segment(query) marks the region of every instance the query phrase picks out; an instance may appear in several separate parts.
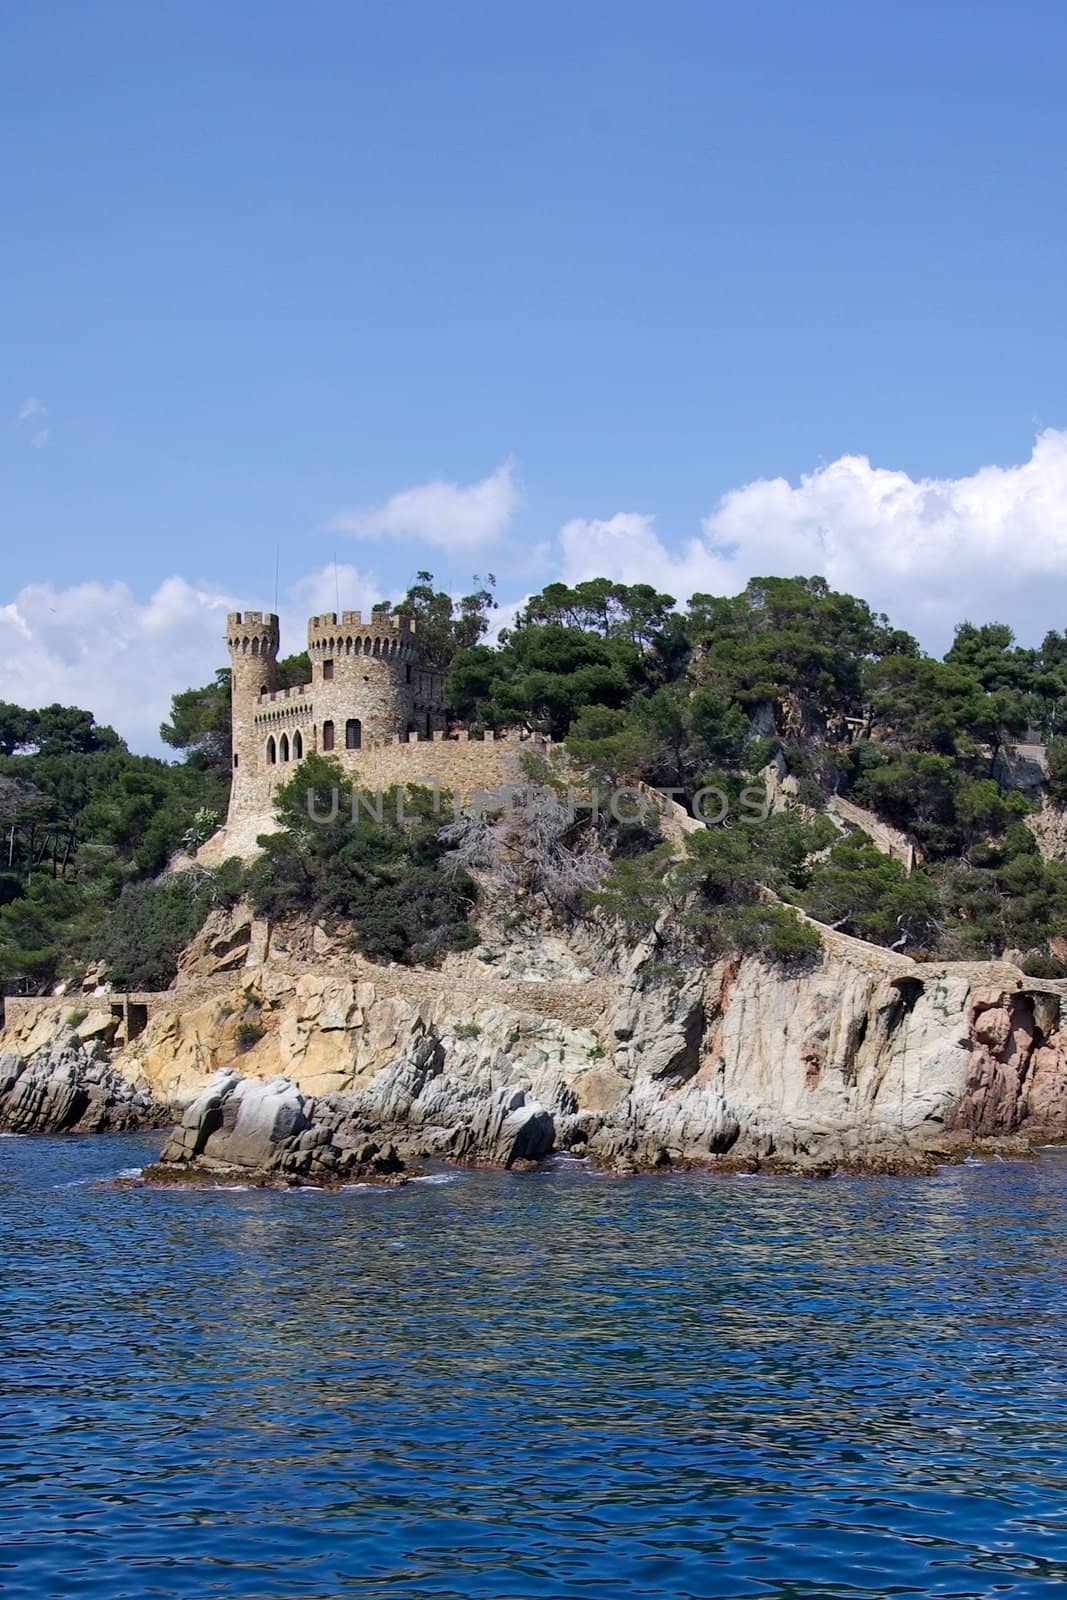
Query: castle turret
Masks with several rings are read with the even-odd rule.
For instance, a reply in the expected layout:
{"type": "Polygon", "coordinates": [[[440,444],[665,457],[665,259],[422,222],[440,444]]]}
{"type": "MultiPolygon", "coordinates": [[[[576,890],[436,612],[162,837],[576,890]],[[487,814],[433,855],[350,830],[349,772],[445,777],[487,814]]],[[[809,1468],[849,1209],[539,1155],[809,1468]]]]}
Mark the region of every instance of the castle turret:
{"type": "Polygon", "coordinates": [[[410,616],[375,610],[365,620],[359,610],[313,616],[308,621],[308,649],[323,749],[357,749],[366,743],[415,732],[425,737],[444,725],[441,677],[422,666],[417,642],[415,620],[410,616]]]}
{"type": "Polygon", "coordinates": [[[278,615],[271,613],[247,611],[227,614],[227,640],[231,662],[232,684],[234,703],[241,699],[255,700],[262,691],[275,689],[277,685],[277,659],[280,637],[278,615]]]}
{"type": "Polygon", "coordinates": [[[254,724],[260,694],[278,687],[277,659],[280,636],[278,615],[259,611],[231,612],[227,618],[227,641],[231,664],[231,715],[234,769],[230,811],[231,816],[242,807],[245,797],[251,795],[256,776],[258,735],[254,724]]]}

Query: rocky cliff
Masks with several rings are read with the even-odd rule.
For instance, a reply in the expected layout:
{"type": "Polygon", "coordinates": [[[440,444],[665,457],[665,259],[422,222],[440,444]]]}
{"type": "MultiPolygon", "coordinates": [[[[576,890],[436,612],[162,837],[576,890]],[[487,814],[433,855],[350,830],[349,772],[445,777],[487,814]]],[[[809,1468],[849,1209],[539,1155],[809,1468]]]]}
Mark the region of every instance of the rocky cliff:
{"type": "Polygon", "coordinates": [[[165,1154],[170,1165],[269,1168],[288,1181],[339,1181],[431,1157],[513,1163],[568,1149],[620,1170],[698,1161],[821,1170],[841,1162],[875,1170],[920,1167],[983,1143],[1067,1138],[1067,1027],[1060,1027],[1064,985],[1030,980],[1010,964],[923,964],[823,929],[821,956],[790,968],[751,957],[721,959],[709,967],[684,961],[657,939],[634,947],[596,919],[548,930],[514,909],[487,922],[481,947],[433,972],[374,966],[336,945],[322,928],[270,929],[239,912],[216,916],[188,952],[176,990],[149,999],[147,1025],[137,1038],[124,1038],[111,995],[96,996],[71,1035],[69,1000],[21,1010],[0,1040],[8,1053],[0,1120],[12,1128],[114,1126],[157,1120],[165,1104],[183,1119],[165,1154]],[[288,1108],[278,1122],[264,1116],[276,1103],[288,1108]],[[239,1114],[255,1137],[235,1136],[239,1114]],[[62,1082],[79,1084],[65,1103],[62,1082]]]}

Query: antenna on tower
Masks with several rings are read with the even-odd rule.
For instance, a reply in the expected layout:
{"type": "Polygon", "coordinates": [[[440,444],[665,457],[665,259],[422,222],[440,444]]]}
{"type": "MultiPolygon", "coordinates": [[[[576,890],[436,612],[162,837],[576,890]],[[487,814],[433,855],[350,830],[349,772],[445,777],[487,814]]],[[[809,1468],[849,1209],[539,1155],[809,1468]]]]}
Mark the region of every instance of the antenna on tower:
{"type": "Polygon", "coordinates": [[[279,584],[280,562],[280,544],[276,544],[275,586],[274,606],[274,610],[276,614],[278,613],[279,601],[279,584]]]}
{"type": "Polygon", "coordinates": [[[333,560],[335,583],[335,611],[339,617],[341,612],[339,598],[339,580],[336,553],[334,551],[333,560]]]}

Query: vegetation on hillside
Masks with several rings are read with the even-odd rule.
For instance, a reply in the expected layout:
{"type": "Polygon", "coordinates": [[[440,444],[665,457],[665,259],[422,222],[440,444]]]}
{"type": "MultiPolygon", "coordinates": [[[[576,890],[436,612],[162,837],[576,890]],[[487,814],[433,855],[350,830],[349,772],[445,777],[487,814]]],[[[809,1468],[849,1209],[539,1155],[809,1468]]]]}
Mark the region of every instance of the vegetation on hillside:
{"type": "Polygon", "coordinates": [[[301,917],[349,927],[352,946],[371,958],[432,966],[450,950],[466,949],[478,942],[470,920],[477,892],[468,874],[442,871],[448,846],[442,836],[443,820],[430,790],[413,787],[376,793],[355,789],[334,759],[313,753],[301,763],[291,779],[276,791],[276,815],[285,830],[262,838],[263,852],[247,873],[246,888],[258,913],[275,918],[301,917]]]}
{"type": "MultiPolygon", "coordinates": [[[[1034,971],[1056,972],[1067,925],[1067,864],[1043,862],[1024,817],[1037,803],[1012,785],[1004,748],[1029,734],[1047,744],[1047,795],[1067,803],[1067,633],[1051,632],[1039,647],[1019,647],[1005,625],[962,623],[944,660],[936,660],[859,598],[834,592],[821,578],[758,579],[733,598],[695,594],[684,608],[649,584],[555,583],[530,598],[510,629],[489,643],[495,585],[491,576],[457,604],[422,571],[403,599],[380,608],[415,615],[427,660],[445,673],[450,712],[476,730],[518,726],[564,742],[571,768],[587,786],[656,785],[694,813],[708,789],[726,797],[723,821],[689,835],[685,853],[667,847],[653,824],[592,823],[547,802],[560,775],[541,773],[542,809],[517,828],[514,815],[465,820],[457,831],[412,793],[401,823],[389,797],[381,820],[362,805],[353,825],[343,778],[318,757],[305,762],[279,794],[281,831],[247,878],[236,871],[157,881],[173,851],[198,844],[225,812],[230,768],[228,671],[176,695],[161,737],[182,758],[168,762],[132,754],[118,736],[80,708],[0,706],[0,983],[41,988],[101,956],[115,981],[139,987],[168,980],[178,949],[212,907],[246,890],[263,912],[316,917],[349,927],[357,947],[380,958],[431,962],[471,941],[476,876],[489,874],[572,915],[606,908],[655,938],[669,923],[708,948],[760,948],[787,960],[810,949],[815,935],[790,906],[857,936],[917,953],[957,957],[1023,952],[1034,971]],[[846,834],[824,814],[833,794],[849,799],[913,841],[919,864],[910,874],[858,833],[846,834]],[[799,810],[761,823],[746,817],[739,798],[773,762],[779,780],[790,778],[799,810]],[[330,824],[309,823],[304,805],[309,784],[342,787],[341,815],[330,824]]],[[[279,663],[283,684],[308,679],[306,654],[279,663]]]]}

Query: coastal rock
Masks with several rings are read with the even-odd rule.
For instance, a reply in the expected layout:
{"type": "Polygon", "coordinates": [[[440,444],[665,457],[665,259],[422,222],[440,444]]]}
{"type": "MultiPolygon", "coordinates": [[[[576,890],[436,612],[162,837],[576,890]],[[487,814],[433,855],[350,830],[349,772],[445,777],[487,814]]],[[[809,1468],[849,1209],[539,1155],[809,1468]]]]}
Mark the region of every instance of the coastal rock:
{"type": "Polygon", "coordinates": [[[704,1025],[704,973],[698,968],[676,973],[665,971],[652,942],[645,942],[633,950],[620,975],[617,998],[605,1021],[616,1042],[615,1066],[630,1077],[639,1074],[662,1083],[686,1081],[698,1071],[704,1025]]]}
{"type": "Polygon", "coordinates": [[[302,1095],[294,1084],[280,1077],[264,1082],[229,1071],[217,1074],[186,1110],[181,1122],[163,1146],[158,1163],[145,1170],[147,1182],[202,1180],[331,1186],[349,1182],[392,1178],[402,1173],[404,1167],[393,1145],[369,1137],[352,1124],[339,1130],[332,1125],[331,1108],[302,1095]]]}
{"type": "Polygon", "coordinates": [[[241,968],[246,964],[251,943],[254,919],[246,903],[242,902],[232,908],[212,911],[198,934],[182,954],[178,964],[178,986],[197,978],[209,977],[241,968]]]}
{"type": "MultiPolygon", "coordinates": [[[[747,954],[701,964],[663,928],[637,947],[598,913],[564,930],[553,920],[540,959],[533,930],[508,914],[493,921],[494,960],[476,964],[470,951],[438,972],[373,964],[348,952],[315,958],[279,954],[288,946],[312,949],[309,928],[263,933],[264,964],[146,999],[147,1026],[111,1054],[111,1065],[130,1085],[149,1085],[155,1102],[189,1107],[172,1152],[177,1160],[251,1171],[277,1160],[298,1181],[338,1180],[340,1153],[392,1144],[409,1160],[428,1156],[511,1165],[540,1160],[554,1148],[575,1151],[620,1171],[699,1162],[828,1172],[837,1164],[877,1171],[918,1170],[980,1144],[1067,1139],[1067,1030],[1060,1019],[1067,983],[1033,979],[1005,962],[923,963],[823,928],[820,952],[790,965],[747,954]],[[571,961],[559,954],[564,931],[574,951],[571,961]]],[[[3,1042],[23,1057],[51,1047],[70,1001],[12,1001],[3,1042]]],[[[79,1047],[89,1056],[107,1050],[119,1008],[105,1001],[78,1020],[79,1047]]]]}
{"type": "Polygon", "coordinates": [[[17,1133],[110,1132],[158,1126],[168,1118],[165,1108],[131,1082],[74,1033],[68,1031],[29,1058],[13,1053],[0,1056],[0,1130],[17,1133]]]}

